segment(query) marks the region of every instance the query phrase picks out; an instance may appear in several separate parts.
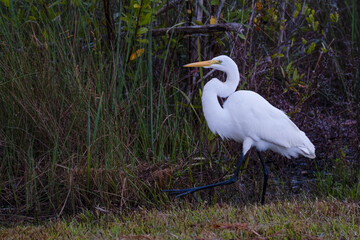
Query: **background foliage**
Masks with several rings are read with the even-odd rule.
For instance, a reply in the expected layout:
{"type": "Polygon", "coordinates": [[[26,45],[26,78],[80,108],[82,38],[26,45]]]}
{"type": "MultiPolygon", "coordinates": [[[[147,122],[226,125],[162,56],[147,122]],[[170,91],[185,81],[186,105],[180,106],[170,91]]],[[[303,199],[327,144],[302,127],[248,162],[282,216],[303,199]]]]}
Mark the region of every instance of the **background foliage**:
{"type": "MultiPolygon", "coordinates": [[[[359,199],[359,142],[356,130],[358,109],[356,104],[359,85],[356,73],[358,67],[359,17],[355,0],[337,1],[221,1],[182,0],[168,1],[133,0],[129,1],[67,0],[57,1],[27,0],[21,1],[1,0],[0,7],[0,132],[0,210],[4,216],[27,216],[32,220],[76,212],[83,209],[120,210],[139,206],[164,206],[170,200],[158,189],[199,184],[226,177],[241,148],[238,143],[221,141],[209,131],[202,115],[200,99],[201,87],[213,75],[223,77],[220,73],[183,69],[185,63],[208,59],[221,54],[230,55],[238,64],[242,81],[239,87],[256,91],[285,112],[306,132],[317,148],[317,159],[311,161],[306,159],[288,160],[271,153],[267,155],[272,171],[269,199],[282,198],[290,193],[304,193],[319,197],[330,195],[339,198],[359,199]],[[179,34],[171,28],[220,23],[239,23],[244,25],[240,31],[214,32],[195,34],[179,34]],[[170,28],[166,34],[156,34],[158,28],[170,28]]],[[[221,198],[235,202],[257,201],[260,182],[257,174],[260,164],[248,158],[245,171],[237,188],[222,188],[221,198]]],[[[200,196],[213,202],[220,201],[214,192],[205,192],[200,196]]]]}

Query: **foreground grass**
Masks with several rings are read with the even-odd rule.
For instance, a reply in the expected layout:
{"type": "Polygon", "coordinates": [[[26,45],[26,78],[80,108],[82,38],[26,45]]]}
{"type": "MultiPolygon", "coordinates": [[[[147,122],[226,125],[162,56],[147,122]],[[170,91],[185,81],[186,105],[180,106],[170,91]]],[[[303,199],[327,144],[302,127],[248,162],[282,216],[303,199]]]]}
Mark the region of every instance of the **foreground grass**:
{"type": "Polygon", "coordinates": [[[273,203],[262,206],[252,205],[241,207],[222,205],[191,207],[193,206],[172,207],[168,210],[139,210],[123,216],[110,216],[95,217],[90,213],[85,213],[68,220],[61,220],[38,226],[17,226],[13,228],[4,228],[0,230],[0,239],[286,239],[360,239],[360,207],[358,203],[345,201],[332,200],[316,201],[289,201],[273,203]]]}

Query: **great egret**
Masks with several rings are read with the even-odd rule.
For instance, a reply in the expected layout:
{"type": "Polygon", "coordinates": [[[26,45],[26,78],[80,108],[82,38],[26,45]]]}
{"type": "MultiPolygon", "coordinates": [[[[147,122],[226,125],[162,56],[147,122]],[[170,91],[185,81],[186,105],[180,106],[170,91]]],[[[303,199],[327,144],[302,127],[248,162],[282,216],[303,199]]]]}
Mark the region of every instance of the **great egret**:
{"type": "Polygon", "coordinates": [[[215,78],[211,79],[204,87],[202,95],[202,105],[205,118],[210,129],[214,134],[218,134],[223,139],[232,139],[238,142],[242,142],[242,152],[233,176],[228,180],[204,186],[184,189],[176,189],[162,190],[178,197],[204,189],[236,183],[241,164],[245,155],[251,147],[255,146],[263,168],[264,178],[261,202],[264,205],[268,176],[268,170],[262,157],[260,152],[265,151],[269,149],[282,155],[288,158],[295,157],[302,155],[309,158],[315,158],[315,148],[304,132],[299,129],[288,117],[285,113],[271,105],[268,101],[255,92],[246,90],[235,91],[239,83],[240,79],[237,65],[229,56],[221,55],[211,60],[187,64],[183,67],[200,67],[211,68],[225,72],[228,76],[224,83],[215,78]],[[218,97],[227,98],[222,107],[218,101],[218,97]]]}

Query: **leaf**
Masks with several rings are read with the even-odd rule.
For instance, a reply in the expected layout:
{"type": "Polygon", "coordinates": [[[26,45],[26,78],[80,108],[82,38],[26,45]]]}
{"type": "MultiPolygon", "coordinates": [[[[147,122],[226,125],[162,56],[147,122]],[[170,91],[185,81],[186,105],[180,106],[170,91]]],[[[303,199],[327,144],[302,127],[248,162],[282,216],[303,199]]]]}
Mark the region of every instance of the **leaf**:
{"type": "Polygon", "coordinates": [[[152,12],[150,12],[143,17],[141,19],[139,23],[140,26],[146,25],[150,23],[150,19],[151,19],[152,12]]]}
{"type": "Polygon", "coordinates": [[[293,80],[292,78],[293,82],[295,79],[295,82],[298,78],[297,69],[296,67],[293,73],[293,80]]]}
{"type": "Polygon", "coordinates": [[[331,13],[330,16],[331,21],[334,22],[338,22],[339,16],[339,15],[336,11],[335,13],[331,13]]]}
{"type": "Polygon", "coordinates": [[[146,33],[147,31],[148,33],[148,28],[144,27],[142,27],[137,30],[137,35],[141,35],[146,33]]]}
{"type": "Polygon", "coordinates": [[[6,7],[9,7],[10,5],[10,0],[0,0],[6,7]]]}
{"type": "Polygon", "coordinates": [[[317,31],[319,23],[320,22],[316,21],[312,23],[312,24],[314,31],[317,31]]]}
{"type": "Polygon", "coordinates": [[[309,8],[306,6],[305,6],[303,11],[304,11],[305,16],[306,15],[309,15],[310,11],[311,11],[310,8],[309,8]]]}
{"type": "Polygon", "coordinates": [[[141,8],[141,6],[137,3],[136,2],[133,6],[133,8],[141,8]]]}
{"type": "Polygon", "coordinates": [[[311,13],[311,15],[309,15],[309,20],[310,18],[311,23],[314,22],[314,17],[311,13]]]}
{"type": "Polygon", "coordinates": [[[293,36],[291,39],[291,45],[290,46],[292,47],[295,41],[295,38],[293,36]]]}
{"type": "Polygon", "coordinates": [[[316,47],[316,43],[313,42],[313,44],[312,42],[307,51],[307,54],[311,54],[312,52],[315,48],[316,47]]]}
{"type": "Polygon", "coordinates": [[[246,40],[246,38],[244,34],[240,33],[238,35],[241,39],[246,40]]]}
{"type": "Polygon", "coordinates": [[[225,44],[218,38],[216,38],[217,43],[221,46],[225,46],[225,44]]]}
{"type": "Polygon", "coordinates": [[[278,17],[279,16],[275,15],[273,17],[273,22],[277,22],[278,17]]]}
{"type": "Polygon", "coordinates": [[[139,49],[133,53],[132,53],[130,57],[130,61],[132,61],[141,56],[144,52],[144,48],[140,48],[142,49],[139,49]]]}
{"type": "Polygon", "coordinates": [[[256,7],[257,11],[260,11],[262,9],[262,5],[261,2],[256,2],[256,7]]]}
{"type": "Polygon", "coordinates": [[[271,58],[273,59],[279,57],[279,58],[284,57],[284,54],[280,53],[276,53],[272,55],[271,58]]]}
{"type": "Polygon", "coordinates": [[[211,16],[210,20],[210,24],[216,24],[217,20],[215,16],[211,16]]]}
{"type": "Polygon", "coordinates": [[[138,39],[136,40],[140,43],[143,43],[148,44],[149,42],[149,40],[147,39],[138,39]]]}
{"type": "Polygon", "coordinates": [[[307,43],[307,39],[306,41],[303,37],[302,39],[302,43],[305,45],[307,43]]]}
{"type": "Polygon", "coordinates": [[[285,72],[283,68],[283,67],[280,66],[280,69],[283,77],[285,78],[286,76],[285,72]]]}
{"type": "Polygon", "coordinates": [[[299,12],[297,9],[293,15],[293,18],[296,18],[300,12],[299,12]]]}

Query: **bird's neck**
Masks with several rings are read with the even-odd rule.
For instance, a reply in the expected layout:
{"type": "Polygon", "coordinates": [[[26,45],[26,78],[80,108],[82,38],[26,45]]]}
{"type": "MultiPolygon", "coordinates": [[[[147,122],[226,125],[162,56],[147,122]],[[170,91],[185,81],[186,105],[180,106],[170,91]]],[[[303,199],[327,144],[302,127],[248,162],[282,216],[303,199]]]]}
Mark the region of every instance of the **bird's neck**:
{"type": "Polygon", "coordinates": [[[214,78],[207,83],[204,87],[202,98],[202,104],[204,115],[210,129],[214,134],[218,134],[222,137],[220,133],[224,131],[221,130],[228,125],[229,120],[229,116],[227,112],[223,109],[218,100],[218,96],[224,98],[229,96],[234,93],[238,85],[239,81],[239,74],[236,66],[236,69],[232,69],[235,71],[227,72],[227,80],[224,82],[219,81],[218,79],[214,78]]]}
{"type": "MultiPolygon", "coordinates": [[[[226,72],[227,77],[225,82],[222,82],[217,79],[214,81],[214,79],[208,82],[208,84],[213,81],[216,82],[217,83],[210,83],[215,85],[215,89],[217,94],[217,96],[224,98],[225,98],[229,96],[233,93],[235,92],[240,80],[240,78],[237,66],[235,64],[235,68],[233,68],[230,70],[226,72]]],[[[204,90],[205,92],[205,87],[204,90]]]]}

